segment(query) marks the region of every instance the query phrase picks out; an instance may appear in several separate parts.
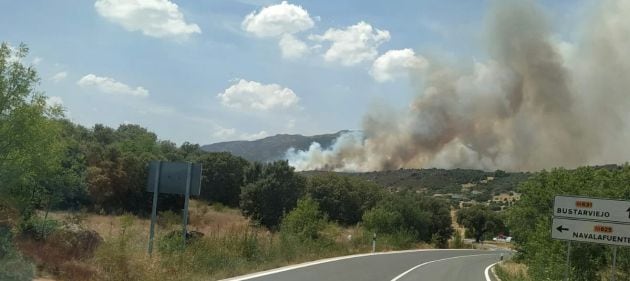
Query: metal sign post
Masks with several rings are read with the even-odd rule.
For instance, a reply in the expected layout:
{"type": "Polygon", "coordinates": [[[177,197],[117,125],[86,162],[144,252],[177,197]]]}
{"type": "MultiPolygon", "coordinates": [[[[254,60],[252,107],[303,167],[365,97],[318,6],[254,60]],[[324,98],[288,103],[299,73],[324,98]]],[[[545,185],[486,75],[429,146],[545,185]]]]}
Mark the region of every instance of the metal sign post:
{"type": "Polygon", "coordinates": [[[571,241],[568,241],[567,244],[567,253],[566,260],[565,277],[565,281],[567,281],[569,280],[570,268],[570,259],[571,245],[571,241]]]}
{"type": "Polygon", "coordinates": [[[616,281],[616,267],[617,249],[619,247],[615,246],[613,249],[612,269],[611,276],[612,276],[611,281],[616,281]]]}
{"type": "Polygon", "coordinates": [[[152,209],[151,221],[150,228],[150,232],[148,248],[148,254],[151,255],[152,253],[155,227],[157,211],[159,181],[159,177],[161,170],[162,163],[161,162],[157,165],[154,180],[154,187],[153,189],[154,191],[152,209]]]}
{"type": "Polygon", "coordinates": [[[188,163],[187,172],[187,178],[185,192],[185,200],[183,214],[183,240],[184,246],[183,244],[184,248],[186,244],[187,233],[188,215],[189,199],[191,182],[192,174],[192,163],[188,163]]]}
{"type": "Polygon", "coordinates": [[[183,212],[183,237],[184,247],[187,234],[188,212],[190,195],[199,195],[201,184],[201,165],[189,163],[172,162],[152,161],[149,166],[149,174],[147,188],[147,192],[153,192],[153,201],[148,250],[149,255],[151,255],[153,248],[154,237],[157,212],[158,193],[176,194],[180,194],[185,196],[183,212]]]}

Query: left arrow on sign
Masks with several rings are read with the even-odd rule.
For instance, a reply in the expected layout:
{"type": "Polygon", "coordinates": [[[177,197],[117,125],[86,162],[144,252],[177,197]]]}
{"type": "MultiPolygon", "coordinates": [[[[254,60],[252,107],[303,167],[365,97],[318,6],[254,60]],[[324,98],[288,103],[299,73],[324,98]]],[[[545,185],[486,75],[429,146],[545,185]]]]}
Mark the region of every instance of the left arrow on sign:
{"type": "Polygon", "coordinates": [[[570,229],[566,228],[562,228],[564,227],[561,225],[556,228],[559,232],[567,231],[570,229]]]}

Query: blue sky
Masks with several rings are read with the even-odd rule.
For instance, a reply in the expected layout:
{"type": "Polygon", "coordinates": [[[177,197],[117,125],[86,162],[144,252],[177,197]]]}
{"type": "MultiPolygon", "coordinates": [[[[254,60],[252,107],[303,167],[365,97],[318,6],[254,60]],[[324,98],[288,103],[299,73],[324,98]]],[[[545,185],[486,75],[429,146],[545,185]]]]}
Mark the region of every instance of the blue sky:
{"type": "MultiPolygon", "coordinates": [[[[363,115],[369,108],[386,104],[403,109],[416,93],[407,72],[425,67],[427,57],[434,57],[464,65],[485,57],[484,28],[488,1],[429,1],[425,0],[385,1],[314,1],[216,0],[196,1],[186,0],[98,0],[94,1],[56,0],[11,1],[0,0],[0,40],[15,45],[24,42],[32,49],[28,62],[35,65],[41,77],[40,90],[64,106],[70,119],[86,126],[100,123],[115,127],[123,122],[139,124],[157,133],[159,137],[180,143],[186,141],[203,144],[226,140],[249,139],[280,133],[318,134],[347,129],[360,129],[363,115]]],[[[553,30],[560,40],[571,42],[576,36],[573,32],[590,5],[584,0],[547,0],[540,2],[549,15],[553,30]]]]}

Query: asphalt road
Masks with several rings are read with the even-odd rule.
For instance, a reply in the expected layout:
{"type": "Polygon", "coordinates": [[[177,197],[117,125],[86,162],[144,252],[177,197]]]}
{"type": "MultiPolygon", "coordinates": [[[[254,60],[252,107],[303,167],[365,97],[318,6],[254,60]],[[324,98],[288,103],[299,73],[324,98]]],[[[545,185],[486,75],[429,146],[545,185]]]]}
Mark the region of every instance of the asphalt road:
{"type": "Polygon", "coordinates": [[[256,281],[324,281],[328,280],[351,281],[405,281],[416,280],[437,281],[441,280],[450,281],[494,281],[486,279],[484,272],[488,266],[498,261],[501,251],[459,250],[427,250],[422,251],[374,254],[322,262],[285,268],[229,279],[233,281],[247,280],[256,281]]]}

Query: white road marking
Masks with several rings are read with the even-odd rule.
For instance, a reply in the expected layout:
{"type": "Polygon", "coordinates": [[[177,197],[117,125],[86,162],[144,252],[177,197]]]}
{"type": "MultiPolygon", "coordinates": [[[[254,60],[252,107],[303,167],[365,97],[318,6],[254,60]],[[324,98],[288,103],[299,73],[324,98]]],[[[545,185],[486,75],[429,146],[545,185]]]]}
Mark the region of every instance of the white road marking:
{"type": "Polygon", "coordinates": [[[486,280],[487,281],[492,281],[492,278],[491,280],[489,272],[491,268],[495,265],[499,263],[500,262],[497,262],[492,264],[487,267],[486,268],[484,272],[486,280]]]}
{"type": "Polygon", "coordinates": [[[382,252],[362,254],[351,255],[332,258],[318,260],[295,265],[287,266],[274,269],[246,275],[234,277],[222,280],[223,281],[241,281],[269,275],[286,271],[320,264],[342,260],[361,257],[376,255],[385,255],[392,254],[409,253],[425,251],[474,251],[476,250],[462,249],[443,249],[439,250],[433,249],[418,249],[414,250],[408,250],[398,251],[382,252]]]}
{"type": "Polygon", "coordinates": [[[396,281],[400,279],[412,271],[426,265],[436,262],[444,261],[454,259],[469,257],[481,256],[488,255],[496,255],[494,254],[478,254],[476,255],[470,255],[453,257],[435,260],[423,263],[415,266],[397,276],[393,279],[390,281],[396,281]]]}

